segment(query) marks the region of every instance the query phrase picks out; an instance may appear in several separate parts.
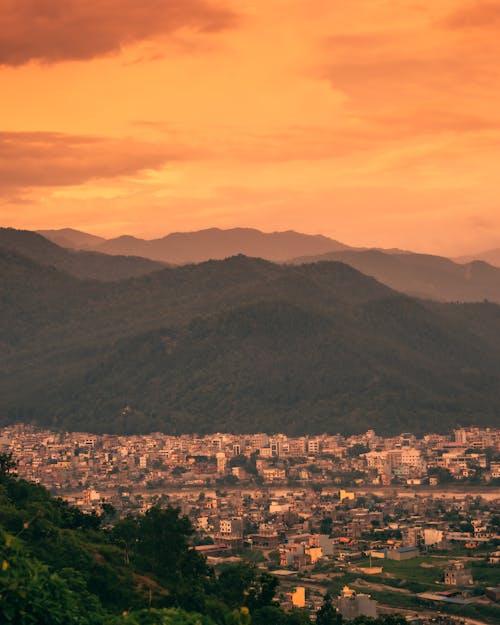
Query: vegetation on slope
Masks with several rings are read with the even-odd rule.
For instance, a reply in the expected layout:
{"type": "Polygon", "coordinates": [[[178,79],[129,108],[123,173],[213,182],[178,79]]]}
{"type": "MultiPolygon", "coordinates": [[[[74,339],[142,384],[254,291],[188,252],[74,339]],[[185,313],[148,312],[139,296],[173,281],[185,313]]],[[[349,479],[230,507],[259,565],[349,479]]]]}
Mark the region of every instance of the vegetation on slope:
{"type": "Polygon", "coordinates": [[[0,364],[0,417],[3,422],[21,420],[57,427],[114,432],[187,432],[279,430],[291,433],[354,432],[373,427],[385,435],[402,431],[446,430],[460,423],[489,425],[495,420],[500,396],[500,308],[491,304],[436,304],[402,296],[348,266],[332,262],[283,267],[262,260],[243,257],[167,269],[143,277],[108,284],[79,280],[0,248],[0,342],[4,356],[0,364]]]}
{"type": "Polygon", "coordinates": [[[23,255],[34,261],[46,266],[50,266],[82,279],[94,279],[102,281],[115,281],[144,275],[163,268],[165,264],[147,259],[129,255],[117,256],[111,256],[93,251],[81,251],[65,249],[37,233],[9,228],[0,228],[0,247],[23,255]]]}
{"type": "Polygon", "coordinates": [[[426,298],[438,301],[447,301],[476,302],[486,300],[500,302],[500,269],[484,262],[475,261],[462,265],[440,256],[411,253],[394,253],[377,250],[349,250],[332,252],[317,256],[311,256],[294,259],[292,263],[297,264],[332,261],[345,263],[367,275],[372,276],[389,287],[412,296],[426,298]]]}
{"type": "MultiPolygon", "coordinates": [[[[12,467],[9,456],[0,455],[0,623],[16,625],[65,625],[72,622],[81,625],[286,625],[311,625],[307,611],[284,612],[275,599],[277,579],[249,564],[228,565],[218,575],[190,545],[193,530],[187,518],[179,516],[179,510],[153,508],[144,514],[127,518],[110,526],[107,516],[86,515],[61,500],[52,498],[44,488],[16,478],[8,473],[12,467]]],[[[316,621],[322,625],[340,625],[342,620],[326,599],[316,621]]],[[[401,625],[405,619],[394,618],[370,621],[371,625],[401,625]]]]}

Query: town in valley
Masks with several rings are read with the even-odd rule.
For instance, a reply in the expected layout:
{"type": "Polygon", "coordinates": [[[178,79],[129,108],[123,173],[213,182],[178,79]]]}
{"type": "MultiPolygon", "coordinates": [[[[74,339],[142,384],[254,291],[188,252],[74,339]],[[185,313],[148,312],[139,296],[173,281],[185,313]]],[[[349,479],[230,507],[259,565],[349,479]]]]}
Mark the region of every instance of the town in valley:
{"type": "Polygon", "coordinates": [[[153,506],[173,506],[190,519],[196,531],[193,544],[215,567],[229,562],[248,561],[280,578],[281,605],[309,610],[314,615],[328,591],[335,599],[336,607],[347,621],[361,615],[369,617],[395,612],[405,614],[410,622],[443,621],[495,622],[500,613],[500,429],[468,427],[456,429],[448,435],[428,434],[420,438],[410,433],[384,438],[372,431],[352,436],[328,435],[289,437],[284,434],[251,434],[169,435],[158,433],[128,436],[44,430],[30,425],[16,424],[0,430],[0,449],[16,459],[18,476],[47,487],[53,494],[110,524],[130,514],[143,513],[153,506]]]}

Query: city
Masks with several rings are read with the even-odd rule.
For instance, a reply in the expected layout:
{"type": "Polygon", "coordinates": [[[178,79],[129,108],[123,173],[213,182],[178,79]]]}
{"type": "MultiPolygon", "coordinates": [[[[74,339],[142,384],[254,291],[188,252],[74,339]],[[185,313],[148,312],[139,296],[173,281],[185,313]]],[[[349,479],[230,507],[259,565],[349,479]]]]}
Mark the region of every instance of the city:
{"type": "Polygon", "coordinates": [[[427,434],[420,439],[409,433],[385,439],[372,431],[349,437],[327,435],[291,438],[281,434],[234,435],[228,434],[168,436],[159,433],[133,436],[93,435],[89,433],[53,432],[18,423],[0,430],[0,448],[15,457],[19,476],[40,484],[85,512],[99,516],[104,524],[145,512],[153,506],[178,508],[193,523],[195,548],[214,567],[237,562],[251,562],[279,579],[281,606],[318,611],[326,592],[334,595],[336,606],[345,619],[403,612],[409,621],[436,613],[491,622],[498,616],[500,592],[500,429],[458,428],[449,435],[427,434]]]}
{"type": "Polygon", "coordinates": [[[500,0],[251,0],[0,0],[0,625],[500,625],[500,222],[498,172],[500,160],[500,0]]]}

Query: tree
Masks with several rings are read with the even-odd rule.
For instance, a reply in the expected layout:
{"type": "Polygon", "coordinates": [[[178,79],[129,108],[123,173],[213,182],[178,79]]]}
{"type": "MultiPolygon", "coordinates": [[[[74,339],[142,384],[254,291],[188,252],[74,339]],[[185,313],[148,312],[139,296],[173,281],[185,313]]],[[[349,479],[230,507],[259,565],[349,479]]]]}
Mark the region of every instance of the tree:
{"type": "Polygon", "coordinates": [[[230,565],[222,571],[218,578],[217,591],[217,595],[230,609],[238,608],[244,604],[249,590],[256,582],[256,567],[248,564],[230,565]]]}
{"type": "Polygon", "coordinates": [[[347,452],[349,456],[354,457],[360,456],[362,454],[369,452],[369,447],[359,443],[357,443],[348,448],[347,452]]]}
{"type": "Polygon", "coordinates": [[[326,517],[321,520],[320,527],[320,533],[322,534],[326,534],[330,535],[332,531],[333,523],[333,521],[331,517],[326,517]]]}
{"type": "Polygon", "coordinates": [[[13,457],[12,451],[8,453],[4,452],[0,452],[0,480],[5,478],[9,476],[15,476],[14,470],[17,468],[17,461],[13,457]]]}
{"type": "Polygon", "coordinates": [[[342,625],[342,616],[336,609],[333,605],[332,598],[329,592],[324,597],[323,603],[321,607],[316,614],[316,621],[317,625],[342,625]]]}
{"type": "Polygon", "coordinates": [[[51,572],[47,566],[31,556],[9,536],[1,533],[0,540],[3,545],[0,549],[0,559],[2,563],[2,569],[0,573],[0,622],[18,625],[65,625],[70,622],[79,625],[90,625],[103,620],[102,609],[95,597],[89,601],[89,595],[83,583],[82,593],[72,590],[69,583],[61,575],[51,572]]]}
{"type": "Polygon", "coordinates": [[[271,606],[275,604],[274,600],[276,591],[279,584],[278,579],[274,576],[264,572],[257,580],[257,582],[250,591],[246,603],[250,610],[253,611],[262,607],[271,606]]]}
{"type": "Polygon", "coordinates": [[[173,477],[178,477],[183,474],[187,472],[187,469],[179,465],[178,465],[174,467],[171,472],[173,477]]]}
{"type": "Polygon", "coordinates": [[[127,517],[119,521],[112,530],[112,537],[114,541],[124,549],[124,561],[126,565],[130,564],[130,556],[138,537],[138,520],[130,514],[127,517]]]}
{"type": "Polygon", "coordinates": [[[163,509],[154,506],[142,516],[138,517],[136,539],[133,548],[133,563],[136,570],[153,577],[168,590],[168,605],[196,611],[203,611],[207,587],[212,574],[205,561],[190,545],[189,541],[194,533],[192,526],[188,518],[179,516],[180,509],[170,507],[163,509]]]}
{"type": "Polygon", "coordinates": [[[451,473],[448,469],[441,467],[430,467],[428,472],[429,477],[437,477],[438,483],[442,484],[447,483],[453,481],[453,477],[451,473]]]}
{"type": "Polygon", "coordinates": [[[151,609],[135,611],[116,618],[109,622],[109,625],[215,625],[213,621],[207,616],[194,612],[187,612],[181,609],[175,608],[167,608],[165,609],[151,609]]]}

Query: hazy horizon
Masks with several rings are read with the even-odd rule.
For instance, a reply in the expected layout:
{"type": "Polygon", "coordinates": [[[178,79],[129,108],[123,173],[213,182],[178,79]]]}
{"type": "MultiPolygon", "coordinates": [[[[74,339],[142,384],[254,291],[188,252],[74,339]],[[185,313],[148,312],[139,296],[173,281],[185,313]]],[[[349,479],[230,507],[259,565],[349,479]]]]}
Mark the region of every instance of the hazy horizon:
{"type": "Polygon", "coordinates": [[[454,258],[471,255],[500,248],[500,239],[497,245],[493,245],[488,248],[473,248],[460,252],[447,254],[436,249],[431,249],[424,246],[420,249],[414,248],[410,249],[400,245],[395,240],[393,245],[380,245],[375,242],[368,242],[364,244],[359,244],[339,238],[335,234],[331,235],[316,231],[298,230],[284,227],[276,230],[267,230],[254,226],[243,225],[222,227],[209,225],[198,229],[184,230],[160,231],[150,234],[141,234],[141,231],[135,232],[126,231],[122,232],[118,231],[114,234],[102,233],[96,230],[82,229],[71,225],[58,228],[44,227],[31,227],[27,226],[22,228],[11,224],[7,224],[0,227],[37,232],[72,230],[109,240],[121,237],[132,237],[147,241],[159,240],[173,234],[189,234],[212,230],[230,231],[235,230],[254,230],[266,234],[279,234],[289,232],[311,236],[323,236],[355,249],[371,249],[400,250],[404,252],[409,252],[454,258]]]}

